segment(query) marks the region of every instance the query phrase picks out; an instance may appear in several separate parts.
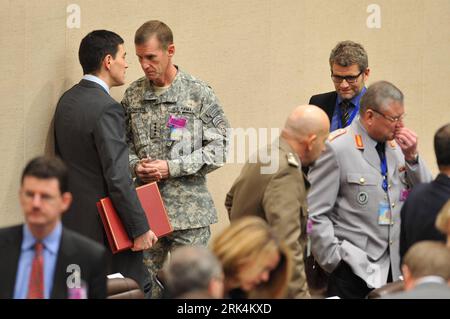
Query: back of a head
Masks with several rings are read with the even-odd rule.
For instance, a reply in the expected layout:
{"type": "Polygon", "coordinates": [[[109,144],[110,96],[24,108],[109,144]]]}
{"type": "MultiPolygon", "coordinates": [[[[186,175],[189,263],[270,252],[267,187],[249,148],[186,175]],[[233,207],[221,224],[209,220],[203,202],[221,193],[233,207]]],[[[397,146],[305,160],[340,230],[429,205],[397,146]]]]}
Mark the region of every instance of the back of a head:
{"type": "Polygon", "coordinates": [[[422,241],[414,244],[407,252],[403,260],[403,264],[407,266],[412,277],[416,279],[426,276],[437,276],[442,277],[445,281],[450,281],[450,249],[440,242],[432,241],[422,241]]]}
{"type": "Polygon", "coordinates": [[[338,43],[333,49],[330,54],[329,61],[331,68],[335,64],[339,65],[343,67],[347,67],[352,65],[356,63],[361,71],[365,71],[368,67],[368,57],[364,47],[360,44],[349,40],[338,43]]]}
{"type": "Polygon", "coordinates": [[[440,169],[450,169],[450,122],[437,130],[434,137],[434,148],[438,165],[440,169]]]}
{"type": "Polygon", "coordinates": [[[214,254],[207,247],[193,246],[183,246],[176,249],[172,252],[170,257],[164,264],[163,269],[166,288],[170,297],[176,297],[196,291],[200,291],[207,292],[211,280],[222,278],[222,266],[214,254]]]}
{"type": "Polygon", "coordinates": [[[79,61],[83,69],[83,74],[96,74],[100,70],[102,61],[108,54],[115,58],[118,51],[118,46],[124,43],[123,39],[117,34],[111,31],[105,30],[95,30],[86,35],[81,41],[79,49],[79,61]]]}
{"type": "Polygon", "coordinates": [[[445,234],[450,237],[450,200],[448,200],[441,209],[438,214],[436,218],[435,226],[441,233],[445,234]]]}
{"type": "Polygon", "coordinates": [[[140,27],[138,29],[135,34],[135,40],[134,38],[135,45],[141,45],[145,43],[154,36],[158,39],[163,49],[167,49],[170,44],[173,44],[173,34],[170,28],[163,22],[156,20],[151,20],[146,22],[140,27]]]}
{"type": "Polygon", "coordinates": [[[54,178],[58,180],[59,187],[61,194],[67,192],[68,192],[68,173],[67,168],[63,161],[57,157],[44,156],[40,156],[34,158],[28,162],[22,173],[21,179],[21,183],[23,183],[25,177],[34,177],[40,179],[52,179],[54,178]]]}
{"type": "Polygon", "coordinates": [[[264,298],[278,298],[283,296],[288,282],[291,276],[292,264],[291,254],[289,248],[283,243],[277,237],[265,220],[255,216],[246,216],[233,221],[228,227],[213,240],[212,249],[222,264],[225,276],[225,280],[235,280],[239,272],[240,267],[250,261],[254,262],[265,256],[269,250],[276,249],[280,254],[280,261],[276,268],[271,273],[267,287],[258,287],[261,293],[259,297],[264,294],[264,298]]]}
{"type": "Polygon", "coordinates": [[[324,133],[329,131],[329,121],[328,117],[324,111],[318,107],[314,105],[302,105],[296,107],[290,114],[287,119],[283,130],[290,135],[300,139],[306,138],[311,135],[314,134],[320,135],[320,133],[324,133]]]}
{"type": "Polygon", "coordinates": [[[362,97],[360,103],[360,111],[361,117],[369,108],[377,111],[382,111],[392,102],[399,102],[403,104],[404,97],[403,94],[396,86],[389,82],[385,81],[379,81],[374,83],[369,86],[366,92],[362,97]]]}

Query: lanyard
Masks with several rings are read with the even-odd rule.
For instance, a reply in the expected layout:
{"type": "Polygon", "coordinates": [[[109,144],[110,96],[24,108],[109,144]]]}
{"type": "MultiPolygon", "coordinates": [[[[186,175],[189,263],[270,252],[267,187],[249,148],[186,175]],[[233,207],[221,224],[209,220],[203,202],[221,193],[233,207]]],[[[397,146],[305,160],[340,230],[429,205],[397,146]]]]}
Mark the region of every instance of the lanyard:
{"type": "Polygon", "coordinates": [[[387,173],[387,164],[386,157],[384,152],[382,152],[380,153],[381,167],[381,173],[383,177],[382,187],[385,192],[389,191],[388,190],[387,173]]]}
{"type": "Polygon", "coordinates": [[[348,121],[344,127],[342,124],[342,117],[340,105],[337,109],[338,121],[338,128],[342,128],[347,126],[351,124],[354,118],[358,112],[359,110],[359,108],[355,105],[353,110],[349,117],[348,121]]]}

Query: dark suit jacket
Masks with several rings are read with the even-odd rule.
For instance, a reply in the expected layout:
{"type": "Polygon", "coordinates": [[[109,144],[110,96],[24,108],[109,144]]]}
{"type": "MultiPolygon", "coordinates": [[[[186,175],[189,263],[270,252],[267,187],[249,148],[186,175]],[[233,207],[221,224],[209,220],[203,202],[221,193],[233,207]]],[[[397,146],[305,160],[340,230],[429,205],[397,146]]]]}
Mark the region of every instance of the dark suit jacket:
{"type": "Polygon", "coordinates": [[[436,217],[443,206],[450,198],[450,178],[443,174],[439,174],[434,181],[430,183],[426,183],[415,186],[409,195],[402,208],[401,213],[400,251],[400,256],[403,257],[409,248],[416,242],[424,240],[438,240],[444,242],[446,241],[446,236],[438,231],[435,226],[436,217]]]}
{"type": "MultiPolygon", "coordinates": [[[[97,243],[87,238],[65,228],[63,228],[55,269],[53,287],[50,294],[52,299],[66,299],[68,294],[66,281],[68,276],[72,274],[67,272],[67,265],[74,264],[80,266],[81,272],[81,279],[87,284],[88,292],[88,298],[106,298],[106,267],[107,259],[105,249],[97,243]]],[[[8,299],[13,298],[15,283],[23,236],[22,225],[0,229],[0,250],[3,257],[0,266],[0,299],[8,299]]]]}
{"type": "MultiPolygon", "coordinates": [[[[117,210],[130,238],[135,238],[149,230],[147,219],[136,194],[128,167],[128,147],[125,140],[125,128],[124,109],[98,84],[92,81],[83,80],[64,93],[57,105],[54,121],[56,154],[60,156],[69,167],[69,188],[73,195],[73,202],[68,212],[63,215],[63,221],[64,225],[103,244],[106,242],[102,223],[97,210],[96,203],[99,199],[109,196],[117,210]]],[[[134,279],[143,287],[147,274],[142,261],[142,252],[127,251],[112,256],[112,267],[109,272],[120,272],[126,277],[130,277],[134,279]]]]}
{"type": "Polygon", "coordinates": [[[334,91],[326,93],[325,93],[312,96],[310,99],[309,104],[315,105],[319,107],[325,111],[329,118],[330,122],[331,123],[333,115],[335,108],[337,97],[337,93],[334,91]]]}

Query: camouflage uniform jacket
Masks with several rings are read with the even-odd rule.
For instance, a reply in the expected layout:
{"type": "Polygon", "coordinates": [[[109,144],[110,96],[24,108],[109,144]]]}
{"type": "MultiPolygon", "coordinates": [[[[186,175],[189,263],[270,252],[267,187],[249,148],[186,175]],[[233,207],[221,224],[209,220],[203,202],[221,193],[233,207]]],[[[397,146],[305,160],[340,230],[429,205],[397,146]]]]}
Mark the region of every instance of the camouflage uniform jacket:
{"type": "MultiPolygon", "coordinates": [[[[139,160],[148,156],[154,159],[166,160],[168,164],[170,177],[158,183],[167,210],[173,226],[175,230],[203,227],[217,222],[217,213],[211,196],[206,185],[206,174],[220,167],[225,163],[226,155],[228,121],[212,89],[205,83],[179,70],[169,89],[157,97],[147,77],[141,78],[131,84],[126,91],[122,103],[127,115],[127,141],[130,153],[129,166],[132,176],[137,177],[134,169],[139,160]],[[178,130],[177,138],[171,135],[171,130],[167,124],[170,116],[187,120],[185,127],[178,130]]],[[[143,183],[136,177],[135,182],[139,185],[143,183]]]]}

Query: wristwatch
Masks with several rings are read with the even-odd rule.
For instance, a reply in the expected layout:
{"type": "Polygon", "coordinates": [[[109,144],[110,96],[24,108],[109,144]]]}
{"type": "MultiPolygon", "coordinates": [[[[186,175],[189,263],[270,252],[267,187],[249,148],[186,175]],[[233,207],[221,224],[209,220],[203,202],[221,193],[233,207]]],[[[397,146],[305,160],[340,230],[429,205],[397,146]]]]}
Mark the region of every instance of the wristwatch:
{"type": "Polygon", "coordinates": [[[407,163],[411,165],[414,165],[418,163],[418,154],[417,152],[414,156],[414,159],[410,161],[406,160],[407,163]]]}

